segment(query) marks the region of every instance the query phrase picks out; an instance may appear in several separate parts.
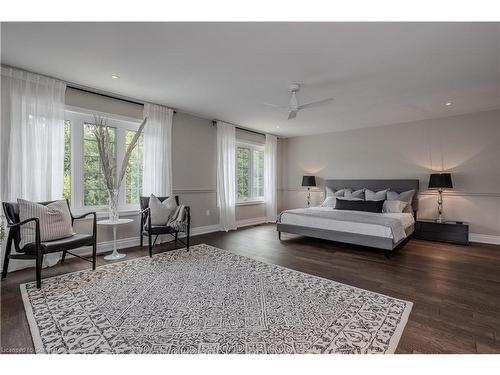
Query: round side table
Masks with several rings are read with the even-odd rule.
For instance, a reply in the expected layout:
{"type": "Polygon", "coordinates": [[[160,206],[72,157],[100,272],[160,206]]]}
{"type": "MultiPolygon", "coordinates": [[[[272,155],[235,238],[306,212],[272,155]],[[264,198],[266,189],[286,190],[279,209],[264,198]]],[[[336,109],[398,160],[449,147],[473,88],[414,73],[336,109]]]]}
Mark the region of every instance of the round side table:
{"type": "Polygon", "coordinates": [[[119,219],[116,221],[112,221],[108,220],[101,220],[96,223],[99,225],[103,225],[112,226],[113,234],[113,251],[111,254],[104,257],[105,260],[115,260],[120,259],[126,256],[126,254],[122,254],[117,251],[116,244],[116,240],[117,226],[123,224],[129,223],[135,221],[131,219],[119,219]]]}

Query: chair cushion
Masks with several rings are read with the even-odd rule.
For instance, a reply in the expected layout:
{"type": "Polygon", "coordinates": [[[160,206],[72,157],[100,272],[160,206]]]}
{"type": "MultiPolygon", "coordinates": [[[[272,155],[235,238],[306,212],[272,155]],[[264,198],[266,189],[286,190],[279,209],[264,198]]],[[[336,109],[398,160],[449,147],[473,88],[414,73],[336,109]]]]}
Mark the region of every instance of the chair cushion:
{"type": "MultiPolygon", "coordinates": [[[[151,234],[155,235],[160,234],[164,234],[175,233],[178,231],[173,228],[165,225],[166,226],[158,226],[152,225],[151,228],[151,234]]],[[[148,229],[147,225],[145,225],[143,233],[147,235],[148,235],[148,229]]]]}
{"type": "MultiPolygon", "coordinates": [[[[38,218],[40,225],[40,239],[42,242],[65,238],[73,235],[72,219],[69,210],[68,204],[66,200],[58,200],[45,205],[22,199],[18,199],[20,222],[32,218],[38,218]]],[[[35,242],[36,228],[35,222],[31,222],[21,226],[21,241],[20,246],[22,247],[26,244],[35,242]]]]}
{"type": "MultiPolygon", "coordinates": [[[[43,253],[50,253],[80,248],[80,247],[92,245],[94,240],[92,235],[88,234],[74,234],[70,237],[68,237],[51,241],[45,241],[41,242],[41,248],[43,253]]],[[[35,253],[35,243],[28,243],[22,250],[27,253],[35,253]]]]}

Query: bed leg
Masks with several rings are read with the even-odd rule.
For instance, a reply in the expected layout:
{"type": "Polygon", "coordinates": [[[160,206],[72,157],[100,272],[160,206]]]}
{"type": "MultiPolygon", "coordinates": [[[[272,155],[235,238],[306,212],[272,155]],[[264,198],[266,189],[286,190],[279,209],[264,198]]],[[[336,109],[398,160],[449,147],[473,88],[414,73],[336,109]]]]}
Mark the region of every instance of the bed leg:
{"type": "Polygon", "coordinates": [[[391,251],[386,250],[384,253],[385,253],[385,257],[388,259],[390,259],[391,251]]]}

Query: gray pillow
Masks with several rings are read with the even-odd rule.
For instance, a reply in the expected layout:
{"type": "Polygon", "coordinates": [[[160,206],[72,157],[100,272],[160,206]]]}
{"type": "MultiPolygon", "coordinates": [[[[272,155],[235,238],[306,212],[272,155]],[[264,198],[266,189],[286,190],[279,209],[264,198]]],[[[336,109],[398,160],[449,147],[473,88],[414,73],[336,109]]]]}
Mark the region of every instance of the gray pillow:
{"type": "Polygon", "coordinates": [[[387,191],[388,193],[389,189],[382,190],[377,192],[373,192],[373,191],[369,189],[365,189],[365,200],[370,201],[381,201],[386,200],[387,196],[387,191]]]}
{"type": "Polygon", "coordinates": [[[344,199],[347,200],[364,200],[365,198],[365,189],[361,189],[354,191],[350,190],[352,189],[347,189],[344,195],[344,199]]]}
{"type": "Polygon", "coordinates": [[[176,211],[177,205],[176,201],[174,196],[170,196],[162,202],[154,195],[152,193],[149,200],[149,204],[151,219],[151,225],[166,225],[168,222],[172,214],[176,211]]]}
{"type": "Polygon", "coordinates": [[[416,191],[417,190],[413,189],[411,190],[399,193],[392,191],[388,191],[387,194],[387,200],[394,201],[392,200],[397,200],[402,201],[407,203],[407,205],[404,210],[403,212],[412,212],[412,202],[416,191]]]}
{"type": "MultiPolygon", "coordinates": [[[[58,200],[48,204],[44,205],[34,202],[18,198],[17,202],[19,206],[19,214],[20,222],[35,217],[39,219],[40,235],[41,242],[54,240],[72,236],[73,232],[71,217],[66,200],[58,200]]],[[[35,242],[36,232],[36,226],[35,222],[31,222],[21,226],[20,232],[21,236],[20,246],[23,247],[27,244],[35,242]]]]}
{"type": "Polygon", "coordinates": [[[325,199],[321,205],[321,207],[330,207],[335,208],[336,202],[336,198],[339,197],[343,197],[347,189],[342,189],[335,191],[329,187],[325,187],[326,193],[326,197],[325,199]]]}
{"type": "Polygon", "coordinates": [[[408,205],[408,203],[406,202],[401,201],[397,200],[386,200],[383,205],[382,212],[385,213],[402,213],[408,205]]]}

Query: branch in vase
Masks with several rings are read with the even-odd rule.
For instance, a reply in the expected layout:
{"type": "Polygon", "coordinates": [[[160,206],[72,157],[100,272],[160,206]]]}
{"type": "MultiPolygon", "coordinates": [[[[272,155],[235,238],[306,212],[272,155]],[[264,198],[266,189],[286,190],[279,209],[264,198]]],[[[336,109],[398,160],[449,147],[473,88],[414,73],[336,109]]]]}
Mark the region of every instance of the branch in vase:
{"type": "Polygon", "coordinates": [[[117,190],[121,184],[126,172],[127,167],[132,153],[136,145],[141,134],[148,119],[147,117],[146,117],[141,124],[130,143],[126,151],[123,161],[119,177],[117,181],[117,190]]]}

